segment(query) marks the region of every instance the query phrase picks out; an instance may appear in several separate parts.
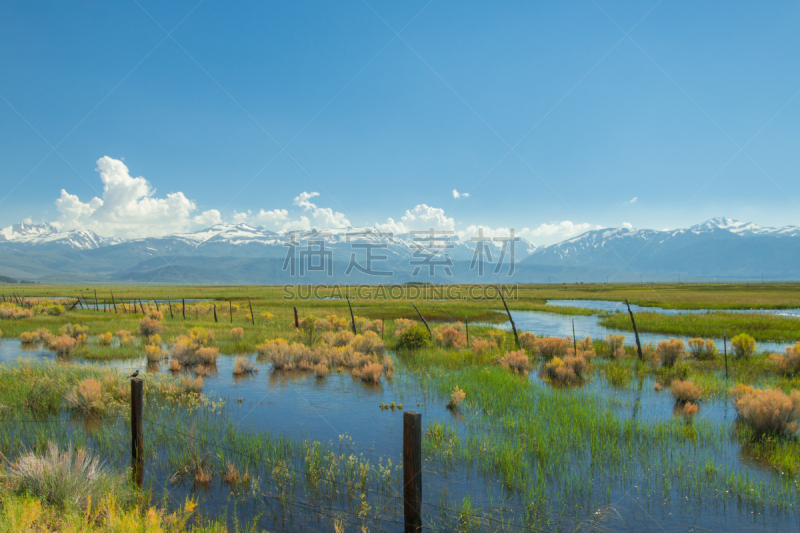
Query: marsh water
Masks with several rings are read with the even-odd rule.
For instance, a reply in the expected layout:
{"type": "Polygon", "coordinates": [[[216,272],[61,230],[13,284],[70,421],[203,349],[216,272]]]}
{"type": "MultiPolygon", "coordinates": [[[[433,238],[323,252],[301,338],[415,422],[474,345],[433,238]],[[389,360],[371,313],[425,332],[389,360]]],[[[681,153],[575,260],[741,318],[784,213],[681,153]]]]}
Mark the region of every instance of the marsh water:
{"type": "MultiPolygon", "coordinates": [[[[307,373],[274,371],[269,364],[258,364],[259,373],[239,379],[233,375],[233,356],[221,356],[212,373],[205,378],[204,395],[226,401],[226,414],[236,425],[293,439],[307,439],[329,444],[333,449],[364,456],[375,463],[390,459],[394,465],[402,465],[402,411],[381,409],[380,404],[403,404],[403,410],[422,412],[423,426],[436,421],[449,425],[463,438],[484,432],[491,422],[489,415],[473,411],[456,416],[445,408],[447,398],[437,393],[428,376],[406,371],[400,362],[393,378],[371,386],[344,374],[333,374],[320,381],[307,373]]],[[[797,530],[800,521],[793,510],[753,506],[722,495],[718,498],[689,496],[678,481],[655,492],[650,484],[637,481],[652,471],[654,457],[628,460],[631,470],[609,477],[600,476],[590,491],[567,495],[548,486],[559,486],[558,480],[548,480],[546,522],[536,524],[536,531],[780,531],[797,530]]],[[[472,467],[429,460],[423,467],[423,496],[426,503],[426,523],[438,522],[438,507],[456,508],[468,497],[474,513],[489,513],[506,521],[524,514],[525,499],[499,480],[472,467]]],[[[330,521],[319,520],[316,513],[293,510],[290,518],[269,499],[252,497],[234,503],[230,491],[220,483],[209,488],[194,487],[190,482],[172,483],[153,457],[145,465],[146,483],[153,487],[166,487],[169,499],[177,505],[190,493],[199,499],[206,515],[236,516],[243,521],[255,519],[268,530],[332,531],[330,521]]],[[[626,387],[614,388],[596,371],[580,389],[559,389],[559,394],[588,394],[602,398],[621,419],[634,419],[647,423],[675,421],[674,402],[668,391],[657,392],[652,379],[632,380],[626,387]]],[[[698,449],[690,439],[669,450],[683,462],[703,464],[709,461],[745,472],[748,479],[796,483],[749,455],[734,438],[710,450],[698,449]]],[[[577,336],[603,336],[594,316],[570,316],[533,312],[514,312],[518,328],[545,335],[571,335],[574,317],[577,336]]],[[[724,428],[736,423],[728,397],[704,400],[695,423],[724,428]]],[[[46,349],[23,347],[17,339],[4,339],[0,345],[0,363],[9,364],[21,359],[59,360],[46,349]]],[[[402,498],[381,509],[389,521],[370,524],[373,530],[402,531],[402,498]]],[[[101,363],[128,372],[137,369],[148,372],[169,373],[165,365],[148,365],[144,359],[101,363]]],[[[581,475],[593,471],[585,465],[564,465],[564,476],[581,475]]],[[[119,425],[123,454],[113,464],[123,463],[127,449],[127,425],[119,425]]],[[[549,383],[531,374],[532,387],[550,387],[549,383]]],[[[643,335],[645,342],[665,337],[643,335]]],[[[459,523],[450,523],[443,530],[457,529],[459,523]]],[[[493,530],[503,530],[504,526],[493,523],[493,530]]],[[[357,530],[355,521],[346,531],[357,530]]],[[[509,525],[508,531],[520,530],[509,525]]]]}
{"type": "MultiPolygon", "coordinates": [[[[566,315],[537,311],[513,311],[512,316],[518,329],[524,331],[530,331],[539,335],[565,337],[572,337],[574,322],[575,334],[579,339],[588,336],[594,339],[602,339],[609,334],[625,334],[625,345],[635,345],[633,332],[609,328],[599,324],[600,315],[566,315]]],[[[621,312],[628,313],[624,303],[609,301],[579,300],[552,300],[547,302],[550,305],[588,308],[610,313],[621,312]]],[[[691,337],[653,333],[639,333],[640,341],[645,344],[651,342],[656,345],[661,341],[671,338],[680,338],[686,342],[691,337]]],[[[693,313],[706,313],[708,310],[675,310],[631,305],[631,309],[634,313],[647,311],[668,314],[693,313]]],[[[760,312],[796,318],[800,321],[800,309],[733,311],[734,312],[760,312]]],[[[759,350],[783,353],[786,347],[795,343],[765,342],[758,342],[759,350]]],[[[723,339],[714,339],[721,352],[723,347],[723,339]]],[[[511,325],[507,322],[498,326],[505,329],[510,329],[511,325]]],[[[727,347],[730,351],[730,340],[727,347]]]]}

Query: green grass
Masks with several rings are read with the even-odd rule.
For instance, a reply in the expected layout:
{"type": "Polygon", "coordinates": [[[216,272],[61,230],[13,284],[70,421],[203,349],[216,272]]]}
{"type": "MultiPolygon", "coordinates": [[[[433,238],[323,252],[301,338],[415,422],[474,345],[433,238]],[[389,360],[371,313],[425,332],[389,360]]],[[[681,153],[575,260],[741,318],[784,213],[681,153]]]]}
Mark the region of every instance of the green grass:
{"type": "MultiPolygon", "coordinates": [[[[634,314],[638,331],[673,335],[709,338],[722,338],[724,332],[727,336],[730,350],[730,339],[740,333],[748,333],[758,341],[788,342],[792,343],[800,341],[800,319],[772,315],[764,313],[737,313],[715,312],[700,314],[684,314],[668,315],[652,312],[642,312],[634,314]]],[[[628,314],[616,314],[604,315],[599,322],[602,326],[621,330],[634,331],[628,314]]]]}

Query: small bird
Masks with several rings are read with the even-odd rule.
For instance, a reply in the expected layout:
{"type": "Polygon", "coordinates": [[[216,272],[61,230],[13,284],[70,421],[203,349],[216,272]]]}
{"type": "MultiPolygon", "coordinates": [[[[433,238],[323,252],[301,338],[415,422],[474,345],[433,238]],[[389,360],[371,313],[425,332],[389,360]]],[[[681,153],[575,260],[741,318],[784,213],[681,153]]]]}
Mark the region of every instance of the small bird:
{"type": "Polygon", "coordinates": [[[134,378],[138,377],[139,373],[139,372],[138,368],[133,374],[128,377],[133,378],[134,378]]]}

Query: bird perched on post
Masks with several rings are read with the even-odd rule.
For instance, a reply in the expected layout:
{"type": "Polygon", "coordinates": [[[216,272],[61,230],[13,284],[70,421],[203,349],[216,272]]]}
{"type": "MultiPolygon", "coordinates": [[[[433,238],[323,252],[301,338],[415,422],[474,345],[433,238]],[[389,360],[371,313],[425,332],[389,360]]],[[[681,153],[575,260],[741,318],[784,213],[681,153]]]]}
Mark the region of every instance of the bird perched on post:
{"type": "Polygon", "coordinates": [[[138,377],[139,373],[139,372],[138,368],[133,374],[128,377],[133,378],[134,378],[138,377]]]}

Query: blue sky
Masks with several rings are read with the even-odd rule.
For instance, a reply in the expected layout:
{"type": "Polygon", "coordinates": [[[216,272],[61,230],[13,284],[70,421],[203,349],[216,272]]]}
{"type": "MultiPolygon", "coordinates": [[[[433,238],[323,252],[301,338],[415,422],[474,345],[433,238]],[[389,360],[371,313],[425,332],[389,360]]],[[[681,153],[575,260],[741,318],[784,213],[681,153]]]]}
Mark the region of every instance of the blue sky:
{"type": "Polygon", "coordinates": [[[770,226],[799,225],[800,57],[800,4],[788,2],[640,2],[502,3],[433,1],[312,3],[191,1],[166,3],[139,0],[135,2],[3,3],[0,7],[0,227],[30,218],[130,237],[169,231],[188,231],[217,220],[264,224],[271,229],[344,222],[398,229],[438,222],[462,232],[473,225],[516,229],[538,244],[556,241],[587,228],[624,225],[655,229],[683,227],[720,215],[770,226]],[[113,184],[103,199],[103,176],[113,184]],[[453,189],[470,196],[455,199],[453,189]]]}

